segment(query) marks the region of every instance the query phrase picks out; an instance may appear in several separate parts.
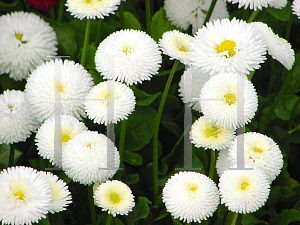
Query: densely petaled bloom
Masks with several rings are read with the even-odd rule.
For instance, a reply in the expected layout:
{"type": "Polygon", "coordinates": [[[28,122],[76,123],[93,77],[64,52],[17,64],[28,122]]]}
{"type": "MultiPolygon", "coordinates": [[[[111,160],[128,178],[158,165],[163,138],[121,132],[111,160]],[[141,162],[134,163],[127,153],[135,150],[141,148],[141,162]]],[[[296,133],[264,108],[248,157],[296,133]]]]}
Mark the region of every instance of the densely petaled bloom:
{"type": "MultiPolygon", "coordinates": [[[[268,198],[270,190],[270,186],[266,176],[263,172],[255,168],[251,170],[226,170],[221,176],[219,180],[219,188],[221,199],[221,203],[226,205],[230,211],[243,214],[250,213],[254,212],[264,205],[268,198]]],[[[251,168],[251,166],[245,166],[245,168],[251,168]]]]}
{"type": "Polygon", "coordinates": [[[43,175],[46,180],[50,185],[52,190],[52,195],[53,197],[51,201],[51,205],[49,211],[51,213],[59,212],[65,210],[68,205],[72,203],[72,197],[67,185],[66,184],[63,180],[59,179],[59,177],[49,172],[40,171],[39,173],[43,175]]]}
{"type": "Polygon", "coordinates": [[[230,129],[221,127],[210,121],[206,118],[203,116],[198,119],[198,120],[194,122],[191,128],[190,135],[191,142],[198,148],[202,147],[206,149],[209,148],[213,150],[218,150],[223,149],[229,146],[234,138],[235,136],[235,129],[230,129]]]}
{"type": "Polygon", "coordinates": [[[205,72],[210,72],[211,75],[223,72],[236,72],[244,74],[249,74],[249,72],[259,68],[261,63],[265,60],[266,47],[263,35],[251,25],[248,24],[244,21],[233,18],[231,21],[228,19],[217,20],[208,23],[200,29],[198,31],[190,46],[190,50],[189,57],[193,66],[200,68],[205,72]]]}
{"type": "Polygon", "coordinates": [[[121,120],[127,119],[128,115],[134,111],[135,105],[135,97],[133,91],[129,87],[124,84],[110,80],[106,82],[102,82],[92,88],[86,98],[85,105],[85,109],[88,116],[91,119],[96,123],[102,124],[106,125],[110,123],[116,123],[121,120]]]}
{"type": "Polygon", "coordinates": [[[72,116],[68,115],[62,115],[60,123],[61,126],[57,126],[58,120],[57,122],[55,117],[53,117],[48,119],[42,124],[37,133],[35,141],[37,146],[38,154],[44,158],[49,160],[52,164],[61,167],[61,160],[62,154],[61,150],[63,150],[66,143],[81,132],[87,131],[87,127],[83,123],[78,121],[77,119],[72,116]],[[61,136],[61,143],[59,138],[54,135],[61,131],[62,138],[61,136]],[[55,137],[57,139],[55,142],[55,137]]]}
{"type": "Polygon", "coordinates": [[[292,8],[293,14],[297,15],[299,20],[300,18],[300,0],[294,0],[292,4],[292,8]]]}
{"type": "Polygon", "coordinates": [[[119,169],[120,159],[119,153],[113,142],[104,135],[93,131],[87,131],[79,134],[72,139],[66,144],[64,149],[62,153],[62,167],[66,174],[75,181],[77,181],[84,185],[103,182],[112,177],[116,172],[119,169]]]}
{"type": "Polygon", "coordinates": [[[189,62],[187,59],[188,54],[190,50],[189,51],[189,46],[192,40],[192,36],[188,35],[189,34],[182,33],[176,30],[172,30],[174,31],[169,31],[164,33],[162,37],[163,38],[159,40],[159,45],[161,48],[164,54],[169,56],[171,60],[175,60],[173,59],[179,60],[184,64],[189,64],[189,62]]]}
{"type": "Polygon", "coordinates": [[[245,163],[251,166],[251,167],[255,166],[261,170],[265,173],[269,181],[272,182],[280,172],[283,165],[283,157],[279,148],[277,144],[270,138],[262,134],[253,132],[247,132],[236,137],[229,149],[229,159],[233,165],[237,163],[237,151],[244,151],[245,163]],[[244,143],[244,146],[239,146],[239,143],[244,143]]]}
{"type": "Polygon", "coordinates": [[[65,60],[65,61],[55,59],[55,61],[50,61],[36,68],[32,73],[28,79],[25,90],[27,99],[31,105],[32,109],[32,113],[36,115],[39,121],[43,121],[48,118],[54,115],[55,109],[55,105],[61,108],[63,114],[73,115],[80,120],[80,116],[85,116],[84,105],[85,98],[93,85],[92,77],[81,65],[72,61],[65,60]],[[55,104],[55,99],[57,95],[61,98],[61,105],[60,102],[55,104]]]}
{"type": "Polygon", "coordinates": [[[245,75],[240,75],[236,73],[221,73],[212,77],[206,82],[201,90],[200,97],[200,103],[202,111],[206,118],[210,120],[220,126],[233,129],[241,127],[248,123],[254,116],[257,109],[258,104],[258,100],[256,92],[253,84],[249,81],[245,75]]]}
{"type": "Polygon", "coordinates": [[[219,177],[229,168],[233,166],[230,159],[229,160],[229,156],[228,149],[230,148],[226,148],[219,151],[216,163],[216,167],[217,173],[219,177]]]}
{"type": "Polygon", "coordinates": [[[275,0],[226,0],[232,4],[239,3],[238,8],[240,8],[244,6],[244,9],[247,9],[248,7],[252,10],[254,10],[256,11],[257,9],[262,10],[262,7],[266,7],[267,8],[269,6],[273,6],[275,0]]]}
{"type": "Polygon", "coordinates": [[[190,172],[184,171],[176,174],[169,178],[165,185],[163,189],[162,196],[164,202],[167,210],[175,219],[178,218],[184,222],[201,222],[201,220],[205,220],[209,217],[213,215],[213,213],[216,209],[219,203],[219,195],[218,190],[214,182],[209,178],[203,174],[195,172],[190,172]]]}
{"type": "Polygon", "coordinates": [[[273,59],[275,59],[281,63],[286,69],[290,70],[292,67],[294,63],[295,59],[295,53],[293,49],[292,48],[290,43],[284,39],[279,37],[278,35],[273,32],[271,28],[267,26],[267,24],[260,22],[253,22],[255,23],[250,23],[259,29],[264,36],[268,53],[268,54],[272,56],[273,59]]]}
{"type": "Polygon", "coordinates": [[[27,0],[30,4],[31,5],[35,8],[41,10],[48,10],[53,7],[57,5],[60,2],[57,0],[27,0]]]}
{"type": "Polygon", "coordinates": [[[6,90],[0,97],[0,144],[10,144],[16,142],[25,141],[31,134],[31,132],[35,132],[38,126],[38,123],[30,110],[29,106],[25,98],[25,93],[21,91],[11,90],[6,90]]]}
{"type": "Polygon", "coordinates": [[[11,78],[18,80],[26,79],[29,75],[37,66],[42,64],[46,59],[46,55],[56,55],[57,47],[56,49],[57,42],[56,35],[52,27],[42,19],[34,13],[20,12],[15,12],[0,17],[0,74],[8,73],[11,78]]]}
{"type": "Polygon", "coordinates": [[[109,180],[104,183],[100,184],[97,188],[94,195],[94,198],[96,202],[96,205],[102,208],[102,211],[108,211],[108,213],[113,215],[114,217],[118,214],[123,215],[128,215],[128,213],[133,210],[131,209],[135,206],[134,197],[130,188],[124,183],[120,181],[116,180],[109,181],[109,180]]]}
{"type": "Polygon", "coordinates": [[[145,80],[150,80],[152,76],[158,73],[158,70],[162,61],[161,54],[157,44],[149,35],[144,32],[135,30],[121,30],[110,35],[104,40],[100,44],[97,50],[95,58],[96,69],[103,75],[105,79],[112,79],[123,82],[130,85],[132,84],[141,83],[145,80]]]}
{"type": "Polygon", "coordinates": [[[114,14],[114,11],[117,10],[117,5],[120,5],[121,0],[71,0],[67,0],[66,4],[67,8],[67,12],[68,11],[72,13],[70,14],[76,18],[83,19],[85,18],[90,19],[94,19],[99,18],[97,19],[102,19],[110,14],[114,14]]]}
{"type": "Polygon", "coordinates": [[[193,67],[188,67],[184,73],[181,77],[181,79],[179,83],[179,95],[184,103],[190,103],[189,106],[192,106],[193,109],[199,111],[200,113],[201,109],[199,99],[200,91],[202,88],[205,82],[209,80],[210,76],[209,73],[203,73],[200,69],[196,69],[193,67]]]}
{"type": "MultiPolygon", "coordinates": [[[[164,0],[164,7],[167,16],[171,23],[176,26],[185,30],[191,25],[193,29],[193,34],[199,28],[201,27],[204,22],[207,13],[211,4],[212,0],[199,1],[201,0],[164,0]]],[[[210,21],[217,19],[221,19],[229,17],[225,1],[217,1],[211,16],[210,21]]]]}
{"type": "Polygon", "coordinates": [[[30,225],[34,222],[38,222],[41,218],[45,218],[51,205],[52,195],[51,187],[44,177],[40,174],[34,168],[19,166],[21,167],[11,167],[3,170],[0,174],[0,221],[4,224],[9,224],[16,225],[23,224],[30,225]]]}

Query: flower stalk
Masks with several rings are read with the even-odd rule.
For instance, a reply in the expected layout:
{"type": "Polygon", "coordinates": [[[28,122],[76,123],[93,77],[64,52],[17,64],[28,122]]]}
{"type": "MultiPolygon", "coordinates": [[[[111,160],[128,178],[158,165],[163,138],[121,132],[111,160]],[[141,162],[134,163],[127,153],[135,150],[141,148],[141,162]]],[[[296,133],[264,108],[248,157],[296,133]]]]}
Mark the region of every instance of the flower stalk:
{"type": "Polygon", "coordinates": [[[86,62],[87,52],[90,36],[91,30],[91,20],[89,19],[87,19],[87,21],[85,35],[84,41],[82,54],[81,61],[81,65],[84,66],[85,66],[86,62]]]}
{"type": "Polygon", "coordinates": [[[90,208],[91,217],[92,225],[96,225],[96,216],[95,207],[93,195],[93,185],[88,185],[88,197],[90,208]]]}

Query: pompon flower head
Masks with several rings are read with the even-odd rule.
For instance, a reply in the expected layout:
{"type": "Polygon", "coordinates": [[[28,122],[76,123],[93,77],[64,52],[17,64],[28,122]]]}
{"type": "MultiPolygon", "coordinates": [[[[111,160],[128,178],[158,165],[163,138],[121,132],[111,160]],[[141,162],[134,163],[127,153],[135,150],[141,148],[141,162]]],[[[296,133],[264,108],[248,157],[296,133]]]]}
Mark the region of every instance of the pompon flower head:
{"type": "Polygon", "coordinates": [[[39,121],[43,121],[48,118],[54,115],[55,95],[60,95],[62,100],[61,102],[62,114],[72,115],[79,119],[83,116],[85,117],[84,106],[85,97],[93,86],[92,76],[79,64],[72,61],[65,60],[65,61],[55,59],[55,61],[50,61],[43,64],[35,69],[27,80],[26,88],[25,86],[26,97],[32,108],[32,113],[36,115],[39,121]],[[61,75],[58,73],[61,69],[61,75]]]}
{"type": "Polygon", "coordinates": [[[191,142],[198,148],[202,147],[205,149],[209,148],[213,150],[220,150],[230,146],[230,145],[232,141],[235,137],[235,129],[230,129],[221,127],[210,121],[204,116],[203,116],[194,122],[191,128],[190,135],[191,142]]]}
{"type": "MultiPolygon", "coordinates": [[[[261,170],[255,168],[252,170],[226,170],[221,176],[219,180],[219,188],[221,199],[221,203],[226,205],[230,211],[243,214],[250,213],[254,212],[264,205],[268,198],[270,190],[270,186],[266,176],[261,170]]],[[[246,165],[245,168],[252,168],[250,167],[246,165]]]]}
{"type": "Polygon", "coordinates": [[[112,181],[109,180],[104,183],[100,184],[97,188],[95,192],[94,198],[96,202],[96,205],[102,208],[102,211],[108,211],[108,213],[113,215],[115,217],[117,214],[122,215],[128,215],[129,212],[131,212],[133,207],[135,206],[134,197],[130,188],[124,183],[120,181],[116,180],[112,180],[112,181]]]}
{"type": "Polygon", "coordinates": [[[229,148],[230,147],[223,149],[219,151],[216,163],[216,167],[217,173],[219,177],[229,168],[233,166],[230,159],[229,158],[229,151],[228,153],[229,148]]]}
{"type": "Polygon", "coordinates": [[[63,180],[59,179],[59,177],[49,172],[40,171],[39,173],[43,175],[46,180],[50,185],[52,190],[52,195],[53,197],[51,201],[51,205],[49,211],[51,214],[65,210],[68,205],[72,203],[72,197],[67,185],[66,184],[63,180]]]}
{"type": "Polygon", "coordinates": [[[88,19],[94,19],[99,18],[97,19],[102,19],[110,14],[114,14],[114,11],[118,10],[117,9],[117,5],[120,5],[121,0],[100,0],[102,1],[96,0],[67,0],[66,4],[68,13],[69,12],[71,12],[71,15],[81,20],[85,18],[88,19]]]}
{"type": "Polygon", "coordinates": [[[123,82],[129,85],[140,83],[145,80],[150,80],[152,76],[158,73],[162,60],[160,51],[157,44],[149,35],[144,32],[136,30],[122,30],[111,34],[101,42],[96,52],[95,61],[97,71],[103,75],[105,79],[111,79],[123,82]]]}
{"type": "Polygon", "coordinates": [[[292,10],[293,14],[295,14],[298,18],[299,20],[300,18],[300,0],[294,0],[292,4],[292,10]]]}
{"type": "Polygon", "coordinates": [[[113,177],[117,170],[119,169],[120,159],[119,153],[113,142],[104,135],[93,131],[87,131],[79,134],[72,139],[66,144],[64,149],[62,153],[62,167],[65,172],[73,181],[80,182],[81,184],[88,185],[95,183],[103,182],[112,177],[113,177]]]}
{"type": "Polygon", "coordinates": [[[260,22],[254,22],[250,24],[254,26],[259,30],[260,30],[264,37],[267,49],[269,55],[271,55],[273,59],[275,59],[281,63],[287,70],[291,69],[294,63],[295,59],[295,53],[290,43],[284,39],[279,37],[278,35],[274,33],[270,27],[269,28],[267,24],[260,22]]]}
{"type": "Polygon", "coordinates": [[[185,64],[189,64],[189,62],[187,59],[188,54],[190,50],[189,51],[189,46],[192,40],[192,36],[188,35],[189,34],[182,33],[176,30],[172,30],[174,31],[169,31],[164,33],[162,37],[163,38],[159,40],[159,46],[161,47],[162,51],[164,54],[169,56],[171,60],[175,59],[180,61],[181,63],[185,64]]]}
{"type": "Polygon", "coordinates": [[[28,0],[26,1],[30,3],[30,5],[31,5],[35,8],[41,10],[48,10],[53,7],[57,5],[60,2],[57,0],[28,0]]]}
{"type": "Polygon", "coordinates": [[[34,13],[20,12],[16,12],[4,15],[0,17],[0,69],[0,74],[9,73],[9,77],[18,81],[27,78],[32,71],[46,60],[46,55],[56,55],[57,49],[55,46],[57,45],[57,40],[56,35],[52,27],[42,19],[34,13]]]}
{"type": "Polygon", "coordinates": [[[38,222],[40,219],[45,218],[51,205],[52,195],[51,187],[44,177],[39,174],[34,168],[19,166],[21,167],[11,167],[3,170],[0,174],[0,221],[4,224],[9,224],[16,225],[23,224],[30,225],[35,222],[38,222]]]}
{"type": "Polygon", "coordinates": [[[187,68],[181,77],[181,79],[179,83],[179,95],[184,103],[190,103],[189,106],[192,106],[192,109],[201,112],[201,109],[199,99],[200,91],[202,88],[205,82],[209,80],[210,76],[209,73],[203,73],[200,69],[196,69],[193,67],[187,67],[187,68]]]}
{"type": "Polygon", "coordinates": [[[35,141],[37,146],[38,154],[45,159],[47,159],[54,165],[61,167],[61,158],[62,154],[61,150],[63,150],[66,143],[74,137],[80,133],[88,130],[85,124],[79,121],[75,117],[68,115],[61,115],[61,127],[55,127],[56,121],[55,117],[50,118],[45,121],[41,126],[37,132],[35,141]],[[61,144],[58,139],[56,144],[55,142],[55,133],[58,132],[56,129],[60,129],[62,135],[61,144]]]}
{"type": "Polygon", "coordinates": [[[212,216],[217,207],[219,203],[219,193],[215,183],[209,178],[203,174],[195,172],[190,172],[184,171],[176,174],[169,178],[164,187],[162,193],[162,198],[168,212],[176,219],[178,218],[184,222],[200,222],[212,216]]]}
{"type": "Polygon", "coordinates": [[[85,105],[85,109],[88,116],[91,119],[96,123],[106,125],[112,123],[116,123],[121,120],[127,119],[128,115],[134,111],[135,105],[135,97],[133,91],[129,87],[124,84],[110,80],[111,81],[102,82],[92,88],[86,98],[85,105]]]}
{"type": "Polygon", "coordinates": [[[238,8],[240,8],[244,6],[244,9],[247,9],[248,7],[252,10],[254,10],[256,11],[257,9],[262,10],[262,7],[264,7],[266,8],[273,5],[276,0],[227,0],[228,2],[233,4],[238,3],[238,8]]]}
{"type": "Polygon", "coordinates": [[[21,91],[11,90],[6,90],[0,97],[0,144],[11,144],[17,142],[24,141],[30,136],[32,132],[35,132],[39,124],[30,110],[29,106],[25,98],[25,93],[21,91]]]}
{"type": "Polygon", "coordinates": [[[248,24],[244,21],[233,18],[231,21],[228,19],[216,20],[213,22],[209,22],[196,33],[195,37],[191,43],[189,56],[192,66],[199,68],[205,72],[210,72],[211,75],[223,72],[236,72],[244,74],[248,74],[255,69],[260,68],[260,63],[264,62],[265,59],[266,49],[265,41],[263,35],[251,25],[248,24]]]}
{"type": "Polygon", "coordinates": [[[246,132],[248,133],[241,134],[236,137],[229,149],[229,159],[233,165],[237,163],[237,151],[242,150],[243,146],[239,147],[239,141],[244,144],[245,159],[245,163],[251,167],[255,166],[265,173],[267,177],[269,182],[272,182],[280,173],[281,169],[283,165],[283,157],[281,152],[277,144],[270,138],[262,134],[254,132],[246,132]]]}
{"type": "Polygon", "coordinates": [[[254,87],[252,83],[248,80],[246,76],[235,73],[221,73],[212,77],[206,82],[201,90],[200,97],[200,103],[202,111],[205,117],[219,126],[226,128],[235,129],[243,126],[249,122],[254,116],[257,109],[258,103],[258,98],[254,87]]]}
{"type": "MultiPolygon", "coordinates": [[[[199,1],[201,0],[164,0],[164,8],[166,12],[167,18],[172,22],[170,23],[174,25],[185,30],[187,30],[190,25],[192,25],[193,33],[199,28],[203,25],[205,18],[211,4],[212,0],[199,1]]],[[[229,17],[225,1],[217,1],[217,2],[211,16],[210,21],[217,19],[221,19],[229,17]]]]}

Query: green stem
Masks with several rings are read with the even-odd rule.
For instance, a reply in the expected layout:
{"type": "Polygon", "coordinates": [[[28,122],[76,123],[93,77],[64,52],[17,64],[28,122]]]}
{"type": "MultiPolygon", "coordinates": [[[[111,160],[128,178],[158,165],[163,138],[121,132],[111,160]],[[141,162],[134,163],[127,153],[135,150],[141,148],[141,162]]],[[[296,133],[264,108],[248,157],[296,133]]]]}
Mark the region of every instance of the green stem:
{"type": "Polygon", "coordinates": [[[288,42],[289,41],[290,33],[293,19],[292,12],[291,10],[289,17],[288,23],[286,29],[285,38],[288,42]]]}
{"type": "Polygon", "coordinates": [[[123,5],[123,1],[121,1],[121,3],[119,7],[119,13],[120,21],[121,29],[125,29],[125,25],[124,14],[123,5]]]}
{"type": "Polygon", "coordinates": [[[95,207],[93,195],[93,185],[89,185],[88,188],[88,196],[90,208],[91,217],[92,225],[95,225],[96,223],[96,216],[95,207]]]}
{"type": "Polygon", "coordinates": [[[291,134],[297,130],[300,129],[300,123],[298,126],[293,129],[288,131],[288,134],[291,134]]]}
{"type": "Polygon", "coordinates": [[[151,13],[150,0],[145,0],[146,14],[146,30],[147,34],[151,36],[151,13]]]}
{"type": "Polygon", "coordinates": [[[249,8],[245,9],[244,10],[243,17],[245,21],[247,20],[249,16],[250,10],[249,8]]]}
{"type": "Polygon", "coordinates": [[[254,11],[253,11],[248,20],[247,23],[249,23],[253,22],[255,18],[259,12],[261,10],[256,10],[254,11]]]}
{"type": "Polygon", "coordinates": [[[233,217],[232,218],[231,225],[235,225],[237,219],[239,214],[238,213],[234,213],[233,217]]]}
{"type": "Polygon", "coordinates": [[[50,17],[51,20],[55,20],[55,14],[54,7],[53,7],[49,9],[49,13],[50,17]]]}
{"type": "Polygon", "coordinates": [[[112,214],[109,214],[108,212],[106,223],[106,225],[110,225],[112,220],[112,214]]]}
{"type": "Polygon", "coordinates": [[[208,11],[205,19],[203,25],[205,25],[210,19],[213,11],[216,4],[217,0],[213,0],[211,3],[210,7],[208,11]]]}
{"type": "Polygon", "coordinates": [[[124,152],[125,141],[126,131],[126,126],[127,120],[123,120],[121,123],[120,139],[119,146],[120,161],[120,165],[122,165],[124,152]]]}
{"type": "Polygon", "coordinates": [[[99,19],[98,22],[98,26],[95,42],[97,44],[99,44],[101,40],[101,32],[102,28],[101,30],[103,23],[103,19],[99,19]]]}
{"type": "Polygon", "coordinates": [[[153,143],[153,179],[154,193],[154,197],[155,201],[156,201],[158,194],[158,139],[159,127],[163,110],[167,96],[173,77],[179,62],[177,59],[174,63],[173,67],[169,76],[163,93],[161,99],[156,119],[154,126],[153,143]]]}
{"type": "Polygon", "coordinates": [[[84,41],[82,54],[81,61],[81,65],[84,66],[85,66],[86,62],[86,58],[88,46],[90,37],[91,29],[91,20],[89,19],[87,19],[86,29],[85,33],[85,37],[84,41]]]}
{"type": "Polygon", "coordinates": [[[14,165],[14,158],[15,150],[15,146],[12,142],[12,144],[10,144],[10,148],[9,161],[8,167],[10,167],[14,165]]]}
{"type": "Polygon", "coordinates": [[[215,156],[216,152],[213,150],[211,150],[211,159],[210,164],[209,175],[209,179],[210,177],[213,181],[214,177],[215,167],[216,162],[216,158],[215,156]]]}
{"type": "Polygon", "coordinates": [[[63,14],[65,10],[65,0],[60,0],[59,2],[58,11],[57,18],[57,22],[59,22],[59,24],[62,20],[63,14]]]}

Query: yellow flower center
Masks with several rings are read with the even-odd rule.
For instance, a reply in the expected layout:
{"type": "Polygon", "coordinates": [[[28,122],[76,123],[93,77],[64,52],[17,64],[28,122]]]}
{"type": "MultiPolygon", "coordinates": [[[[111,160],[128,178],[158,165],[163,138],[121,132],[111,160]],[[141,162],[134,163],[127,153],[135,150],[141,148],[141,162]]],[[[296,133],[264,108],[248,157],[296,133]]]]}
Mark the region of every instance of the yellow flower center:
{"type": "Polygon", "coordinates": [[[236,101],[236,99],[234,95],[230,93],[229,94],[225,94],[224,97],[226,101],[227,104],[230,105],[234,104],[236,101]]]}
{"type": "Polygon", "coordinates": [[[236,47],[236,43],[234,41],[228,40],[226,40],[221,43],[221,44],[217,46],[217,52],[220,53],[225,52],[223,51],[228,51],[229,58],[230,57],[231,57],[235,55],[236,53],[234,49],[236,47]]]}
{"type": "Polygon", "coordinates": [[[133,49],[129,46],[125,46],[124,48],[123,46],[123,52],[127,55],[133,53],[133,49]]]}
{"type": "Polygon", "coordinates": [[[213,126],[211,128],[207,128],[205,131],[205,134],[208,136],[206,137],[210,137],[213,136],[217,138],[219,133],[220,133],[219,129],[217,127],[213,126]]]}
{"type": "Polygon", "coordinates": [[[20,40],[21,41],[22,41],[23,35],[23,34],[16,33],[15,35],[16,39],[20,40]]]}
{"type": "Polygon", "coordinates": [[[179,51],[186,52],[187,52],[187,48],[186,50],[185,46],[180,46],[179,49],[179,51]]]}
{"type": "Polygon", "coordinates": [[[119,203],[121,199],[120,198],[119,194],[115,193],[110,193],[110,199],[114,204],[119,203]]]}
{"type": "Polygon", "coordinates": [[[62,134],[62,142],[64,143],[66,143],[72,138],[68,135],[62,134]]]}
{"type": "Polygon", "coordinates": [[[262,150],[258,148],[254,148],[254,152],[258,153],[262,153],[263,151],[262,150]]]}
{"type": "Polygon", "coordinates": [[[89,4],[91,3],[91,0],[86,0],[86,3],[89,4]]]}
{"type": "Polygon", "coordinates": [[[64,93],[64,85],[62,84],[58,85],[57,86],[57,91],[63,93],[64,93]]]}
{"type": "Polygon", "coordinates": [[[197,186],[193,185],[191,187],[190,185],[190,189],[193,193],[194,192],[199,188],[197,186]]]}
{"type": "Polygon", "coordinates": [[[9,105],[8,107],[11,112],[14,110],[14,106],[13,105],[9,105]]]}
{"type": "Polygon", "coordinates": [[[25,197],[23,193],[20,191],[16,191],[18,192],[13,193],[18,199],[24,201],[24,197],[25,197]]]}
{"type": "Polygon", "coordinates": [[[246,188],[249,184],[247,182],[243,182],[241,186],[241,190],[245,190],[246,188]]]}

